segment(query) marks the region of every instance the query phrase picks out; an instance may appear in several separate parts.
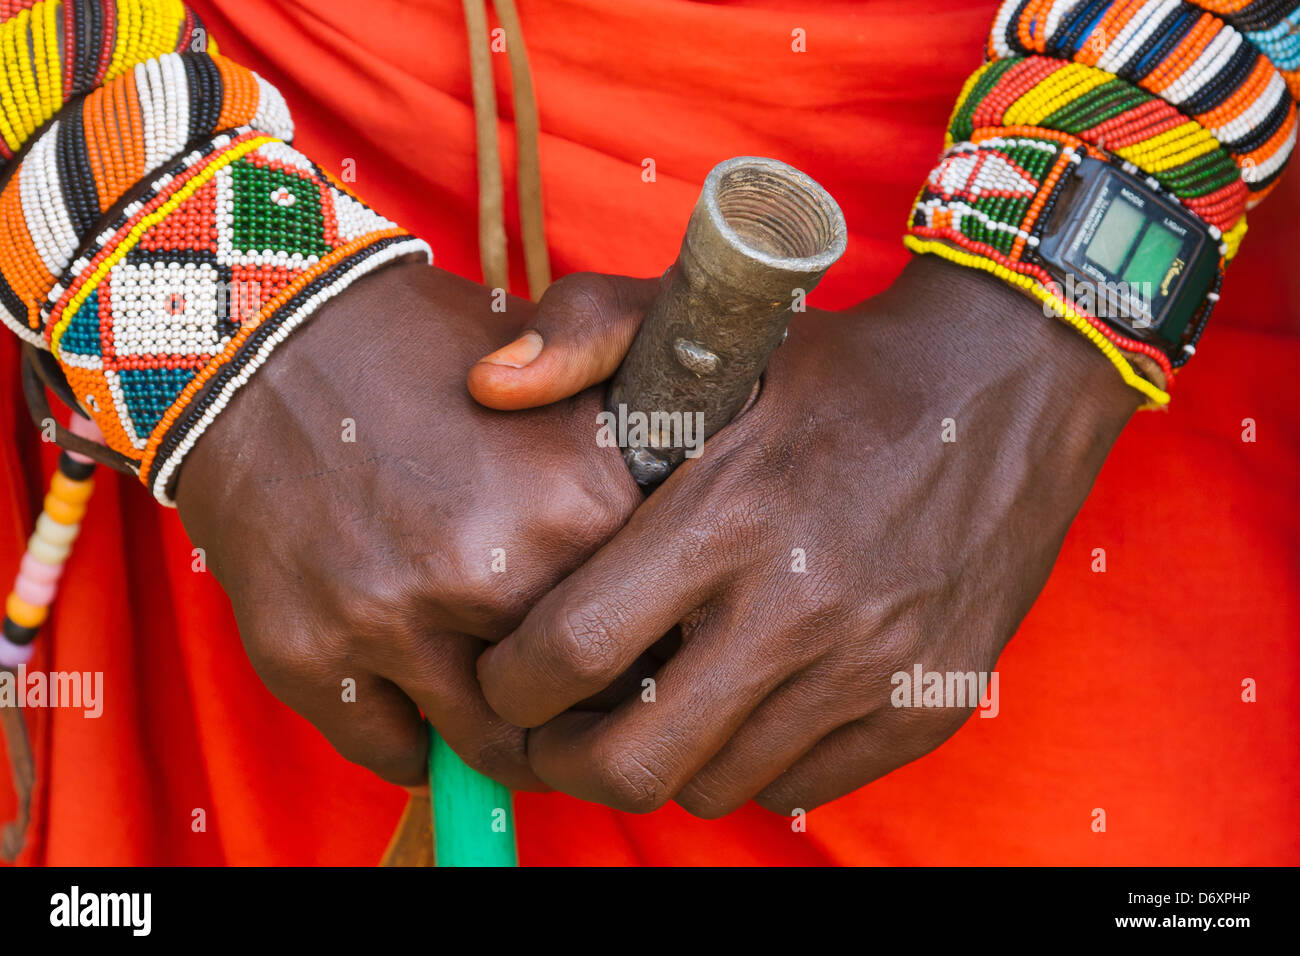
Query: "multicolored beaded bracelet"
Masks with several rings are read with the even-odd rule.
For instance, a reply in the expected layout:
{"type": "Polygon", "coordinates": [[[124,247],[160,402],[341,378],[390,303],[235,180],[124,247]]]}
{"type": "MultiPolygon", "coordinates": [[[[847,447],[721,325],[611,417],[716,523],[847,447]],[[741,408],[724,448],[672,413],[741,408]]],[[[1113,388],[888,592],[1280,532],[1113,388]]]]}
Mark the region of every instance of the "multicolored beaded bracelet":
{"type": "MultiPolygon", "coordinates": [[[[1160,348],[1121,334],[1074,302],[1064,299],[1058,283],[1035,259],[1035,252],[1068,169],[1086,157],[1100,158],[1105,155],[1075,137],[1035,127],[1012,127],[977,131],[975,141],[955,143],[931,173],[916,202],[905,242],[913,252],[939,255],[965,266],[979,268],[1015,284],[1051,307],[1056,314],[1097,344],[1109,343],[1103,351],[1124,379],[1156,405],[1167,405],[1175,364],[1160,348]],[[951,256],[943,244],[933,240],[944,240],[965,253],[951,256]],[[1145,379],[1132,371],[1133,362],[1145,373],[1145,379]]],[[[1198,314],[1188,343],[1198,339],[1217,295],[1217,289],[1198,314]]]]}
{"type": "Polygon", "coordinates": [[[1237,161],[1212,134],[1161,99],[1101,69],[1039,55],[993,61],[980,68],[967,82],[948,127],[949,143],[970,139],[975,130],[1017,126],[1036,127],[1067,133],[1142,169],[1205,221],[1222,230],[1231,230],[1246,211],[1250,194],[1237,161]]]}
{"type": "Polygon", "coordinates": [[[246,128],[223,135],[183,158],[130,203],[65,272],[44,303],[45,335],[75,394],[103,431],[107,445],[131,459],[159,502],[172,505],[167,488],[181,460],[224,405],[286,335],[324,302],[360,277],[399,257],[414,254],[431,259],[429,247],[361,203],[296,150],[274,138],[246,128]]]}
{"type": "Polygon", "coordinates": [[[1262,196],[1279,176],[1294,147],[1296,138],[1296,108],[1291,91],[1275,64],[1233,26],[1197,6],[1177,0],[1022,0],[1002,6],[989,37],[990,59],[1005,61],[1022,54],[1040,54],[1092,67],[1161,98],[1213,137],[1241,168],[1246,189],[1262,196]]]}
{"type": "Polygon", "coordinates": [[[1300,8],[1294,8],[1273,25],[1254,30],[1238,24],[1252,43],[1274,63],[1287,84],[1294,98],[1300,99],[1300,8]]]}
{"type": "Polygon", "coordinates": [[[137,65],[165,54],[195,49],[216,54],[216,44],[208,42],[199,18],[179,0],[43,0],[36,2],[8,0],[0,5],[0,168],[21,150],[25,142],[69,102],[130,70],[137,65]]]}
{"type": "MultiPolygon", "coordinates": [[[[67,557],[78,534],[93,487],[94,462],[74,452],[65,451],[60,454],[58,464],[10,593],[6,599],[3,623],[0,629],[0,667],[16,669],[31,659],[34,641],[54,599],[67,557]]],[[[102,441],[102,436],[93,422],[74,412],[70,426],[72,433],[92,441],[102,441]]]]}
{"type": "Polygon", "coordinates": [[[1300,99],[1300,9],[1294,0],[1190,0],[1194,5],[1212,13],[1241,31],[1258,49],[1272,60],[1290,89],[1293,98],[1300,99]]]}
{"type": "Polygon", "coordinates": [[[45,0],[16,9],[10,4],[0,31],[0,160],[15,158],[0,197],[0,319],[30,344],[51,350],[79,403],[97,423],[109,448],[127,458],[163,503],[179,463],[215,415],[292,328],[356,278],[402,255],[431,256],[428,247],[367,208],[290,146],[292,121],[280,93],[255,74],[217,55],[185,49],[199,22],[178,0],[45,0]],[[83,99],[60,111],[70,98],[89,90],[83,99]]]}
{"type": "MultiPolygon", "coordinates": [[[[1160,99],[1100,69],[1041,56],[997,60],[980,68],[968,81],[955,107],[946,138],[949,150],[915,204],[910,232],[920,237],[950,239],[970,251],[986,251],[1012,259],[1012,269],[1047,282],[1046,273],[1034,261],[1034,250],[1060,173],[1048,181],[1039,174],[1044,161],[1064,145],[1076,159],[1085,155],[1109,159],[1131,172],[1148,174],[1151,186],[1168,193],[1202,219],[1221,242],[1222,265],[1232,260],[1246,229],[1245,213],[1249,194],[1236,163],[1211,134],[1160,99]],[[965,168],[986,178],[1008,163],[1001,177],[1015,182],[1016,195],[1002,197],[986,191],[997,187],[985,182],[952,183],[953,174],[965,168]],[[928,188],[945,180],[959,190],[985,190],[981,201],[970,203],[961,195],[928,188]],[[950,161],[963,154],[978,155],[991,149],[993,162],[967,165],[950,161]],[[988,144],[1009,139],[1017,141],[1016,156],[998,155],[998,147],[988,144]]],[[[1170,371],[1184,364],[1193,351],[1217,298],[1209,298],[1190,329],[1182,353],[1169,360],[1149,346],[1113,334],[1100,319],[1090,321],[1120,348],[1154,360],[1161,374],[1154,377],[1162,390],[1168,386],[1170,371]]]]}
{"type": "MultiPolygon", "coordinates": [[[[370,209],[290,145],[293,123],[280,93],[255,74],[217,55],[214,43],[197,44],[198,18],[178,0],[0,0],[0,180],[0,290],[0,319],[26,342],[56,357],[69,391],[90,418],[73,413],[71,432],[108,447],[138,473],[159,501],[171,506],[169,487],[184,457],[231,399],[296,327],[357,279],[405,256],[432,259],[429,247],[370,209]]],[[[65,450],[8,598],[0,636],[0,667],[19,667],[31,657],[33,640],[46,617],[92,489],[93,461],[65,450]]]]}
{"type": "MultiPolygon", "coordinates": [[[[1167,404],[1174,373],[1194,352],[1218,297],[1224,268],[1236,253],[1246,229],[1246,211],[1272,188],[1293,150],[1298,126],[1289,78],[1239,30],[1201,7],[1176,0],[1007,0],[997,13],[988,44],[989,61],[966,81],[945,134],[945,153],[917,196],[904,241],[914,253],[939,255],[963,266],[989,272],[1038,299],[1102,351],[1124,380],[1156,406],[1167,404]],[[1045,267],[1037,247],[1076,165],[1088,158],[1109,163],[1142,180],[1155,193],[1171,197],[1201,219],[1219,248],[1217,277],[1186,325],[1174,353],[1134,337],[1068,298],[1045,267]]],[[[1238,27],[1260,32],[1288,22],[1296,2],[1280,5],[1234,4],[1238,27]]]]}
{"type": "Polygon", "coordinates": [[[144,176],[185,151],[186,146],[226,129],[248,125],[285,141],[293,137],[293,123],[279,91],[256,74],[220,56],[188,53],[167,55],[142,63],[88,95],[31,141],[0,196],[0,319],[23,339],[44,348],[42,303],[105,212],[117,204],[144,176]]]}

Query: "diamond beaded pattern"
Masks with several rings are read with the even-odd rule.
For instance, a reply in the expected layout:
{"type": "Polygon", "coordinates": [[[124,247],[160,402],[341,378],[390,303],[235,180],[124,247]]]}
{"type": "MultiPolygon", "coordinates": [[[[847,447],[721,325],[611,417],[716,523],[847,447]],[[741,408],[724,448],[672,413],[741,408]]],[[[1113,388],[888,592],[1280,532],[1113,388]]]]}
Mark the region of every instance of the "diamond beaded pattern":
{"type": "MultiPolygon", "coordinates": [[[[221,355],[241,328],[260,319],[267,303],[320,270],[322,258],[370,234],[387,234],[397,227],[331,183],[308,159],[281,142],[267,142],[220,168],[165,216],[132,238],[132,227],[144,219],[148,206],[125,218],[101,251],[126,252],[94,282],[95,265],[88,263],[62,294],[65,307],[81,300],[74,310],[53,310],[47,330],[79,398],[93,411],[110,411],[120,428],[114,437],[111,420],[105,434],[112,446],[138,460],[153,432],[196,375],[221,355]]],[[[165,188],[150,203],[157,207],[170,193],[165,188]]]]}

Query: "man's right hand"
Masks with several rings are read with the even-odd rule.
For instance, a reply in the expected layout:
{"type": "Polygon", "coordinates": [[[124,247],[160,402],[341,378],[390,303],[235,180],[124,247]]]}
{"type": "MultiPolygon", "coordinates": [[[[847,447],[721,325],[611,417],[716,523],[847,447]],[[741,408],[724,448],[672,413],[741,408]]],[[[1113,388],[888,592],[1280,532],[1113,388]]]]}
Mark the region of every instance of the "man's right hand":
{"type": "MultiPolygon", "coordinates": [[[[656,283],[595,275],[570,277],[554,285],[538,306],[513,298],[504,312],[492,311],[492,291],[422,264],[401,264],[360,281],[333,300],[284,343],[209,429],[183,467],[176,493],[182,522],[229,596],[252,664],[273,693],[317,726],[343,755],[395,783],[414,787],[424,780],[428,742],[421,710],[468,764],[515,789],[546,789],[527,767],[524,731],[507,723],[486,705],[474,668],[482,648],[516,628],[532,605],[621,527],[642,499],[617,450],[598,446],[595,439],[601,396],[593,388],[555,405],[507,415],[485,409],[465,394],[464,373],[478,357],[536,325],[581,329],[636,328],[616,313],[645,311],[656,283]],[[345,702],[345,680],[355,680],[355,702],[345,702]]],[[[589,375],[579,366],[550,368],[530,368],[530,379],[553,376],[563,390],[589,375]]],[[[501,351],[500,361],[518,365],[537,352],[531,335],[501,351]]]]}

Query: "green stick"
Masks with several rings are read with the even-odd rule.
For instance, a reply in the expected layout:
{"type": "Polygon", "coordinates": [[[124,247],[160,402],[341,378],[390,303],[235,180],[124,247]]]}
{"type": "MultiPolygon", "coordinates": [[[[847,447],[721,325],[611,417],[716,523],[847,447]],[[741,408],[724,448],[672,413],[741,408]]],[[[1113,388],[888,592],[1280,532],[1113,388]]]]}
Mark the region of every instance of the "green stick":
{"type": "Polygon", "coordinates": [[[429,768],[436,866],[514,867],[518,865],[511,791],[468,767],[429,724],[430,750],[429,768]]]}

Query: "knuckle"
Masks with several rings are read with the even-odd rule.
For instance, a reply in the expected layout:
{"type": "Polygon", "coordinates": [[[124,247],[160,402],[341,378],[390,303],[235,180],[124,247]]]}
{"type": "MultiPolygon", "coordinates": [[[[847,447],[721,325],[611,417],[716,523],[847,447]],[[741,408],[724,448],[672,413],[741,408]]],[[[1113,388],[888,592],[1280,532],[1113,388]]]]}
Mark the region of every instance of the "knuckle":
{"type": "Polygon", "coordinates": [[[511,603],[511,590],[504,587],[506,575],[492,572],[489,555],[473,553],[470,549],[460,548],[437,559],[438,569],[435,591],[438,603],[448,614],[478,620],[496,620],[518,609],[511,603]]]}
{"type": "Polygon", "coordinates": [[[924,662],[934,653],[934,643],[917,598],[886,591],[877,597],[869,611],[873,624],[873,643],[879,656],[900,667],[924,662]]]}
{"type": "Polygon", "coordinates": [[[245,643],[250,662],[263,682],[278,695],[282,689],[317,682],[327,668],[327,652],[314,641],[297,636],[291,632],[283,632],[272,637],[263,632],[261,639],[248,639],[245,643]]]}
{"type": "Polygon", "coordinates": [[[692,575],[720,560],[734,568],[750,565],[756,560],[771,530],[771,512],[761,500],[742,493],[729,494],[723,486],[716,493],[683,493],[678,499],[677,510],[666,517],[666,525],[677,529],[672,547],[666,552],[669,559],[676,562],[675,570],[684,575],[692,575]]]}
{"type": "Polygon", "coordinates": [[[784,580],[784,603],[788,606],[793,628],[802,634],[813,635],[846,632],[860,624],[862,619],[858,590],[846,572],[838,567],[824,567],[819,559],[819,567],[809,569],[803,573],[787,575],[784,580]]]}
{"type": "Polygon", "coordinates": [[[798,788],[783,784],[778,784],[766,789],[755,797],[755,803],[773,813],[787,817],[793,817],[797,812],[811,810],[810,801],[802,796],[798,788]]]}
{"type": "MultiPolygon", "coordinates": [[[[483,543],[498,541],[499,534],[484,528],[481,533],[470,530],[445,546],[420,558],[416,572],[423,601],[440,622],[477,633],[496,632],[516,625],[544,590],[537,586],[527,568],[512,567],[508,562],[509,574],[494,570],[495,551],[483,543]]],[[[512,549],[504,558],[509,562],[513,553],[512,549]]]]}
{"type": "Polygon", "coordinates": [[[581,472],[561,471],[546,486],[546,497],[536,515],[535,531],[538,538],[545,541],[566,561],[574,564],[617,530],[635,505],[617,485],[593,479],[600,478],[589,469],[581,472]]]}
{"type": "Polygon", "coordinates": [[[719,819],[738,809],[740,802],[734,798],[729,798],[712,787],[692,781],[675,797],[675,802],[694,817],[707,820],[719,819]]]}
{"type": "Polygon", "coordinates": [[[912,740],[912,750],[919,750],[917,757],[936,748],[947,740],[963,726],[974,711],[974,706],[948,706],[930,709],[903,711],[904,733],[912,740]]]}
{"type": "Polygon", "coordinates": [[[464,762],[483,775],[497,779],[525,768],[527,764],[525,748],[526,731],[504,724],[489,730],[470,744],[462,755],[464,762]]]}
{"type": "Polygon", "coordinates": [[[782,506],[778,497],[768,492],[771,487],[751,480],[738,469],[730,471],[720,495],[713,499],[713,508],[708,512],[713,533],[724,538],[758,542],[766,540],[779,526],[778,515],[782,506]],[[722,493],[726,495],[727,506],[716,508],[716,502],[722,493]]]}
{"type": "Polygon", "coordinates": [[[617,672],[617,649],[611,633],[607,614],[602,614],[599,609],[588,607],[565,609],[551,636],[550,648],[560,669],[583,686],[601,689],[617,672]]]}
{"type": "Polygon", "coordinates": [[[539,312],[562,319],[566,325],[580,330],[586,327],[599,325],[616,298],[616,288],[608,278],[600,273],[582,272],[566,275],[551,285],[544,294],[538,305],[539,312]]]}
{"type": "Polygon", "coordinates": [[[341,756],[353,763],[366,768],[384,780],[402,786],[414,786],[426,781],[423,749],[406,750],[393,746],[377,746],[371,742],[365,742],[349,738],[330,741],[341,756]]]}
{"type": "Polygon", "coordinates": [[[350,633],[362,635],[383,631],[400,630],[408,619],[412,604],[413,591],[405,574],[390,572],[379,566],[375,566],[350,580],[346,589],[337,599],[337,612],[340,622],[350,633]]]}
{"type": "Polygon", "coordinates": [[[664,806],[673,795],[664,777],[653,769],[653,757],[627,748],[609,756],[599,762],[598,784],[607,804],[623,812],[643,814],[652,812],[664,806]]]}
{"type": "Polygon", "coordinates": [[[885,723],[881,723],[880,738],[875,745],[880,752],[888,753],[896,766],[919,758],[939,747],[961,728],[975,711],[974,705],[950,705],[942,697],[933,705],[889,706],[885,723]]]}

